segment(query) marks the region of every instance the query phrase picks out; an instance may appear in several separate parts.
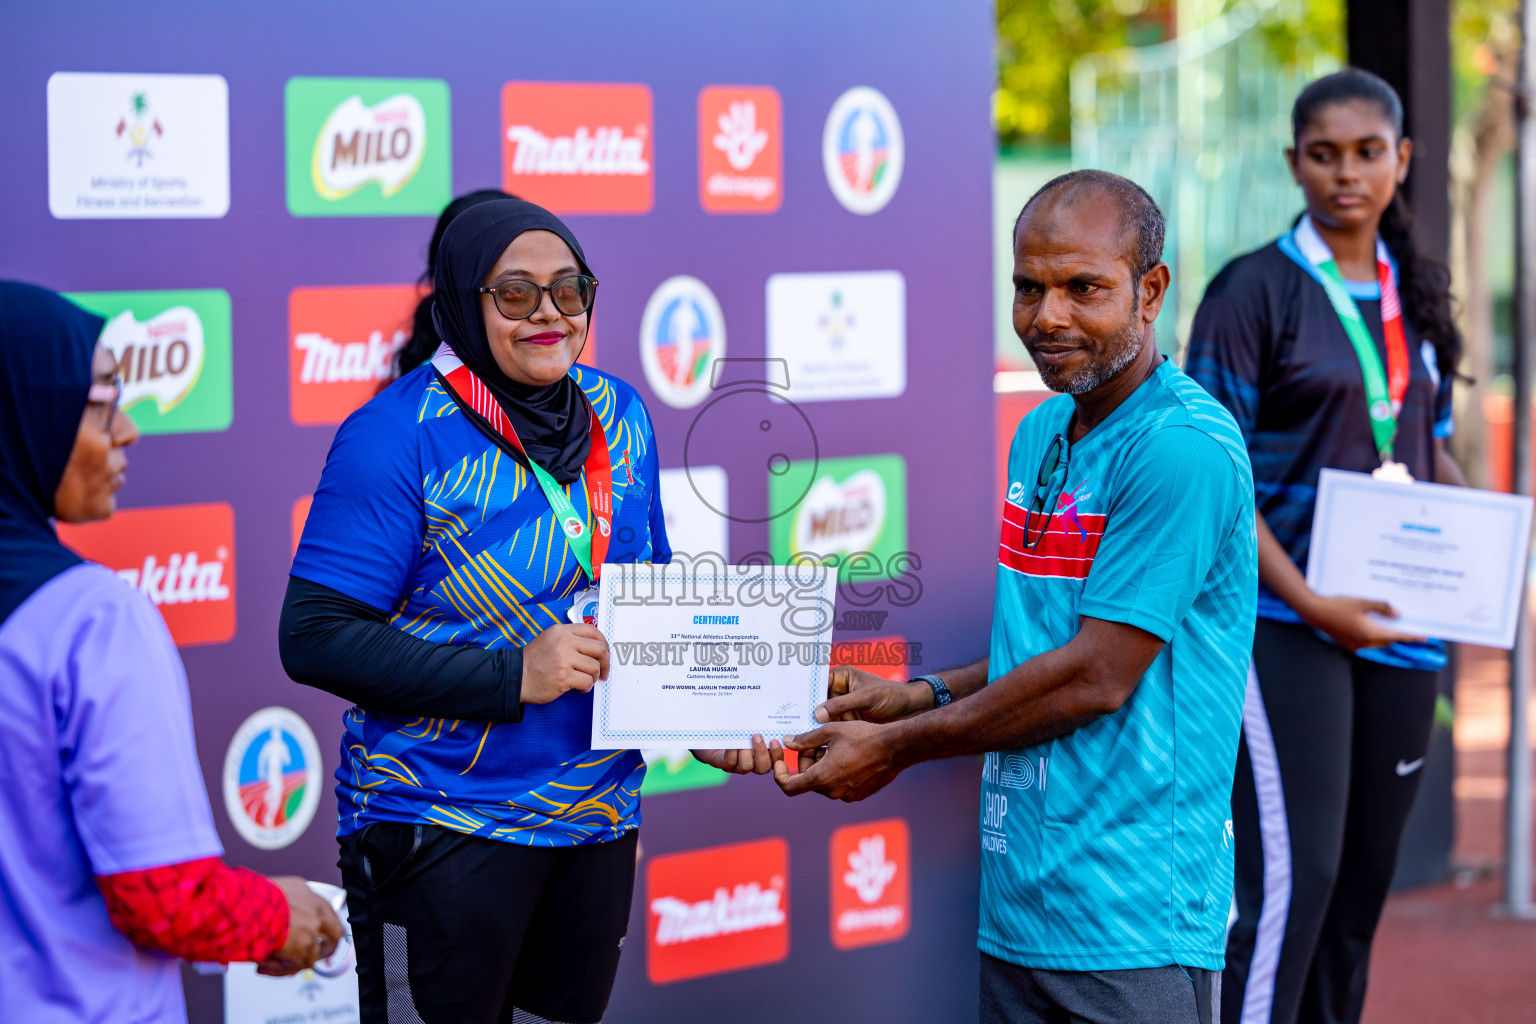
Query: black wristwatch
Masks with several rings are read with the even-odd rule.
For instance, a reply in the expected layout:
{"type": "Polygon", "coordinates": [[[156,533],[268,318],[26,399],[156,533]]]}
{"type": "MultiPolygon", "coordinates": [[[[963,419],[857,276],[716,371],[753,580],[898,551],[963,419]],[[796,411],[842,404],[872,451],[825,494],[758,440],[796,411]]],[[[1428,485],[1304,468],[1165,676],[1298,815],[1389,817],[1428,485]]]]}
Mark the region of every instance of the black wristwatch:
{"type": "Polygon", "coordinates": [[[932,690],[934,697],[934,707],[941,707],[952,703],[953,699],[952,693],[942,679],[936,674],[928,674],[914,678],[909,682],[922,682],[927,684],[932,690]]]}

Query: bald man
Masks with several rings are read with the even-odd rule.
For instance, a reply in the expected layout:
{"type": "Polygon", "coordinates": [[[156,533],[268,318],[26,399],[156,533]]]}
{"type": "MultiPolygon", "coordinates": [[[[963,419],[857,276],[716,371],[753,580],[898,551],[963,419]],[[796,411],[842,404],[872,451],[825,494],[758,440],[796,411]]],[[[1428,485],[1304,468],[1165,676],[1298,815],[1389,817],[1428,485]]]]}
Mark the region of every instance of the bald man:
{"type": "Polygon", "coordinates": [[[984,753],[981,806],[980,1019],[984,1022],[1136,1022],[1142,1024],[1210,1024],[1218,995],[1233,877],[1229,800],[1255,614],[1256,548],[1251,471],[1241,433],[1225,409],[1157,351],[1152,328],[1169,290],[1162,215],[1147,193],[1126,178],[1080,170],[1048,182],[1025,206],[1015,226],[1014,327],[1048,387],[1060,393],[1023,418],[1011,443],[989,658],[900,685],[842,667],[833,670],[832,697],[816,713],[823,726],[784,744],[803,753],[798,775],[777,762],[775,776],[789,795],[812,791],[847,801],[865,799],[919,761],[984,753]]]}

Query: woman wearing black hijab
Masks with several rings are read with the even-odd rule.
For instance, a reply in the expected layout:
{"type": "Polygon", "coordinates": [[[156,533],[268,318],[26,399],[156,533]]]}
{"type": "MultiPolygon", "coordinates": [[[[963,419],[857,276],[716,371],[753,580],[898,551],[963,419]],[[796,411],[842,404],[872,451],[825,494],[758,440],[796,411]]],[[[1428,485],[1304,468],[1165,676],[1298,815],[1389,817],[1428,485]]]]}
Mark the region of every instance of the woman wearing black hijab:
{"type": "Polygon", "coordinates": [[[342,931],[334,911],[299,878],[268,878],[224,865],[197,759],[185,675],[164,622],[148,599],[101,566],[86,563],[61,545],[49,520],[83,522],[111,517],[128,462],[123,449],[138,439],[132,423],[117,407],[121,386],[114,357],[97,339],[104,321],[43,288],[0,281],[0,838],[0,1008],[6,1021],[49,1022],[133,1019],[158,1024],[186,1021],[179,969],[174,959],[260,962],[263,973],[290,974],[330,954],[342,931]]]}
{"type": "MultiPolygon", "coordinates": [[[[614,377],[575,363],[587,336],[597,284],[578,242],[562,221],[536,205],[512,199],[481,204],[456,217],[443,236],[433,298],[434,327],[445,342],[429,364],[407,374],[345,422],[333,444],[294,563],[281,625],[280,648],[290,676],[356,702],[346,713],[337,789],[342,869],[357,948],[364,1021],[487,1022],[512,1019],[513,1010],[571,1024],[600,1021],[611,990],[632,896],[643,763],[638,751],[589,751],[593,684],[607,673],[608,645],[578,613],[602,563],[671,560],[658,493],[658,462],[650,418],[634,388],[614,377]]],[[[753,752],[700,752],[703,759],[731,770],[767,772],[772,762],[760,742],[753,752]]]]}
{"type": "MultiPolygon", "coordinates": [[[[411,335],[393,357],[390,381],[409,372],[429,360],[441,342],[432,321],[432,297],[430,293],[420,300],[413,315],[411,335]]],[[[436,223],[427,251],[427,267],[418,284],[429,286],[434,285],[441,242],[449,224],[465,211],[483,203],[516,197],[497,189],[481,189],[455,197],[443,210],[436,223]]],[[[380,389],[388,385],[387,380],[380,389]]]]}

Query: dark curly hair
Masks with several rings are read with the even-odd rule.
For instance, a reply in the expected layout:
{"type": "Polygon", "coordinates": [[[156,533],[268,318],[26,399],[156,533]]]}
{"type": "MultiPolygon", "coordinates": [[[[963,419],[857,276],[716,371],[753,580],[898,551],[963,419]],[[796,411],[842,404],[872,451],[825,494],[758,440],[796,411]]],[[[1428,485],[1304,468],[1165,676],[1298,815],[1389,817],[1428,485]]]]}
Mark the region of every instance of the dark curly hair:
{"type": "MultiPolygon", "coordinates": [[[[1456,375],[1463,349],[1463,339],[1452,314],[1449,271],[1444,264],[1422,252],[1415,239],[1412,215],[1398,190],[1382,215],[1378,231],[1398,265],[1400,294],[1404,315],[1435,348],[1437,365],[1442,376],[1456,375]]],[[[1391,85],[1377,75],[1358,68],[1349,68],[1310,82],[1297,97],[1292,112],[1293,139],[1298,140],[1304,128],[1311,124],[1324,108],[1343,103],[1364,102],[1376,105],[1400,139],[1403,135],[1404,119],[1402,101],[1391,85]]]]}

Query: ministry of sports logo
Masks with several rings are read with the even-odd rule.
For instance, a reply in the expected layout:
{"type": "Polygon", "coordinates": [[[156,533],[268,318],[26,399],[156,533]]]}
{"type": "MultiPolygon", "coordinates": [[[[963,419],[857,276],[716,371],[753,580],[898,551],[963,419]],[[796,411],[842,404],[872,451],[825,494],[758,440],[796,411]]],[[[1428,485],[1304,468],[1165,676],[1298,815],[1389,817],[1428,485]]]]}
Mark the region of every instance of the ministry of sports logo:
{"type": "Polygon", "coordinates": [[[767,281],[767,356],[785,361],[796,402],[901,396],[906,387],[906,289],[904,276],[896,270],[774,273],[767,281]]]}
{"type": "Polygon", "coordinates": [[[833,105],[825,123],[823,138],[823,165],[830,188],[841,204],[853,213],[865,215],[877,212],[891,200],[899,184],[904,164],[904,144],[901,126],[894,107],[881,92],[866,86],[858,86],[843,93],[833,105]]]}
{"type": "Polygon", "coordinates": [[[227,812],[238,833],[248,842],[259,849],[278,849],[290,845],[308,828],[317,808],[321,786],[321,760],[315,736],[302,717],[287,708],[273,706],[254,712],[237,730],[224,759],[223,792],[227,812]]]}
{"type": "Polygon", "coordinates": [[[219,75],[55,72],[47,82],[49,211],[58,219],[223,217],[229,208],[229,136],[228,83],[219,75]]]}
{"type": "Polygon", "coordinates": [[[148,98],[145,90],[135,90],[130,97],[127,114],[117,122],[114,134],[120,139],[126,138],[129,143],[128,158],[134,161],[136,167],[142,167],[145,160],[154,156],[149,147],[150,139],[164,136],[164,130],[159,118],[150,113],[148,98]]]}
{"type": "Polygon", "coordinates": [[[642,319],[640,345],[642,365],[651,388],[665,403],[675,408],[688,408],[698,405],[710,394],[712,364],[725,354],[726,335],[723,313],[712,291],[698,278],[682,275],[667,279],[655,291],[646,305],[642,319]]]}

